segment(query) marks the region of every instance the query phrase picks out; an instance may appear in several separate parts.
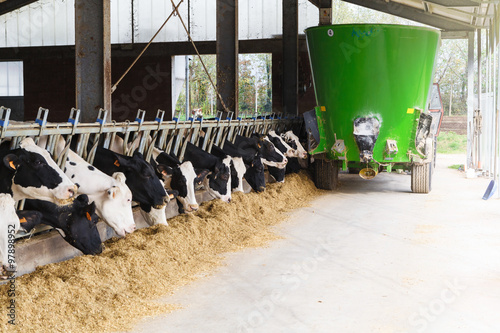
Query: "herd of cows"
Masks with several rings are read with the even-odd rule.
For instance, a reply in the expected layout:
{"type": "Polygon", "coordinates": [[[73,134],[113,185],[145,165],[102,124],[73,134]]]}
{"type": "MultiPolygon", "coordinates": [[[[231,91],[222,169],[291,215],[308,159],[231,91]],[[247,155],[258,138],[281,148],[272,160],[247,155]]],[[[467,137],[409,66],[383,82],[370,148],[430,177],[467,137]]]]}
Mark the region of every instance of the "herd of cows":
{"type": "MultiPolygon", "coordinates": [[[[196,211],[199,207],[195,194],[196,190],[203,188],[213,197],[229,203],[233,191],[243,191],[243,179],[257,192],[264,191],[266,186],[264,171],[265,167],[277,182],[284,182],[285,173],[298,172],[300,168],[300,160],[305,160],[308,156],[297,135],[290,131],[281,134],[271,131],[266,135],[254,134],[250,137],[236,136],[233,143],[227,140],[219,147],[214,145],[209,153],[187,141],[182,162],[175,154],[155,148],[150,161],[146,161],[141,153],[135,151],[131,157],[120,153],[123,149],[123,140],[117,136],[108,149],[98,147],[92,165],[71,150],[67,151],[67,158],[62,171],[53,160],[64,153],[65,140],[61,137],[52,157],[44,147],[45,141],[42,137],[36,142],[30,138],[23,139],[17,149],[11,149],[9,140],[0,144],[0,217],[0,278],[6,279],[16,272],[16,266],[12,251],[15,233],[21,229],[29,233],[38,223],[54,227],[67,242],[85,254],[98,254],[102,252],[102,243],[97,227],[99,218],[110,226],[119,237],[134,232],[136,227],[133,216],[132,207],[133,202],[138,203],[142,216],[149,225],[167,224],[165,208],[169,201],[176,198],[180,213],[196,211]],[[26,198],[23,210],[16,210],[15,202],[26,198]]],[[[128,147],[133,149],[136,142],[131,142],[128,147]]]]}

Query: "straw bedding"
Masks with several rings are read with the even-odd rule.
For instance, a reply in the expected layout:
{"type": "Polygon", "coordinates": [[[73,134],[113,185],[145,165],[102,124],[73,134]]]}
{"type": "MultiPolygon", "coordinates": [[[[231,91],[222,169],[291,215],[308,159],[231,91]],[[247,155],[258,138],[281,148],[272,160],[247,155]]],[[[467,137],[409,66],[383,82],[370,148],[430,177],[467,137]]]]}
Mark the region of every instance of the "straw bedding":
{"type": "MultiPolygon", "coordinates": [[[[0,327],[2,331],[37,332],[107,332],[130,329],[138,319],[175,310],[177,305],[155,303],[155,298],[166,295],[199,277],[201,273],[211,271],[223,260],[222,253],[248,247],[262,246],[278,238],[269,227],[284,220],[287,212],[295,208],[306,206],[310,200],[322,192],[316,188],[305,171],[298,174],[288,175],[284,184],[269,184],[264,193],[234,193],[230,204],[217,200],[203,203],[198,212],[180,215],[170,219],[167,227],[161,225],[139,230],[121,239],[113,238],[105,243],[106,249],[98,256],[81,256],[64,262],[38,267],[36,271],[16,279],[16,327],[7,324],[6,306],[1,307],[0,327]]],[[[7,284],[0,287],[0,304],[8,304],[7,284]]]]}

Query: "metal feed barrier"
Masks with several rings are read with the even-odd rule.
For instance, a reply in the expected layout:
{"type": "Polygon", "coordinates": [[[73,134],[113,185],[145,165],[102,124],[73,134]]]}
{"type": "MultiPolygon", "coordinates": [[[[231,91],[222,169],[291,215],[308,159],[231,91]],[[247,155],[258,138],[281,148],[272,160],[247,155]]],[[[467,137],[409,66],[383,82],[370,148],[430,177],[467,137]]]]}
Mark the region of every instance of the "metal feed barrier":
{"type": "MultiPolygon", "coordinates": [[[[117,133],[123,133],[123,146],[122,153],[131,157],[136,147],[129,147],[126,142],[133,141],[138,142],[137,149],[149,162],[154,147],[167,151],[173,151],[182,161],[187,142],[198,144],[209,153],[214,144],[222,148],[226,139],[234,143],[235,135],[249,136],[253,133],[265,134],[272,130],[284,131],[301,126],[302,122],[301,118],[287,119],[272,115],[262,119],[257,117],[232,119],[231,112],[225,120],[221,119],[221,112],[213,119],[191,118],[187,121],[180,121],[177,114],[172,121],[164,121],[165,111],[158,110],[154,121],[145,121],[145,111],[139,109],[135,121],[115,122],[106,122],[108,111],[101,109],[95,123],[79,123],[80,110],[72,108],[67,123],[47,123],[49,109],[39,108],[36,120],[32,122],[15,122],[9,120],[11,110],[2,106],[0,110],[0,142],[10,141],[10,148],[17,148],[21,140],[26,137],[32,137],[38,144],[42,136],[46,143],[46,148],[52,155],[59,166],[63,168],[71,142],[76,139],[76,153],[92,164],[97,146],[101,141],[104,148],[109,148],[111,142],[115,141],[117,133]],[[56,144],[60,136],[64,136],[67,145],[59,156],[54,155],[56,144]],[[149,136],[153,140],[146,140],[149,136]]],[[[29,236],[52,228],[42,227],[27,235],[23,233],[18,233],[17,238],[29,236]]],[[[24,202],[20,202],[18,209],[22,209],[24,202]]]]}

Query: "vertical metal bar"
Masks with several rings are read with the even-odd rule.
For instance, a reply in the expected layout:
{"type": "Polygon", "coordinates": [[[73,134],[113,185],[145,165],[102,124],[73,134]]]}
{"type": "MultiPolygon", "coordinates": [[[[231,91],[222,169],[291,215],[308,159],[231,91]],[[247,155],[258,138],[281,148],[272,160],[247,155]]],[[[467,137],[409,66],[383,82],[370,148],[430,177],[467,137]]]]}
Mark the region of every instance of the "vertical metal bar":
{"type": "Polygon", "coordinates": [[[206,132],[205,135],[202,147],[203,150],[206,150],[207,148],[208,143],[209,143],[213,128],[211,127],[209,127],[206,132]]]}
{"type": "Polygon", "coordinates": [[[468,131],[467,158],[467,168],[475,168],[472,157],[473,155],[473,149],[472,145],[473,131],[472,125],[473,123],[474,101],[474,33],[469,31],[468,36],[468,53],[467,76],[467,127],[468,131]]]}
{"type": "Polygon", "coordinates": [[[283,113],[294,116],[298,114],[298,0],[283,0],[283,33],[283,113]]]}
{"type": "MultiPolygon", "coordinates": [[[[482,68],[481,64],[482,60],[481,55],[482,50],[481,39],[481,29],[477,29],[477,63],[478,61],[477,68],[478,73],[477,86],[477,91],[478,95],[477,102],[478,117],[482,117],[481,106],[482,78],[482,68]]],[[[477,155],[477,167],[482,170],[481,151],[481,133],[479,132],[482,128],[478,128],[477,143],[477,149],[476,153],[477,155]]]]}
{"type": "MultiPolygon", "coordinates": [[[[238,117],[238,55],[239,51],[238,44],[238,0],[216,0],[217,20],[216,44],[217,60],[217,85],[220,94],[227,108],[235,111],[235,117],[238,117]]],[[[221,101],[217,99],[217,111],[225,111],[221,101]]]]}

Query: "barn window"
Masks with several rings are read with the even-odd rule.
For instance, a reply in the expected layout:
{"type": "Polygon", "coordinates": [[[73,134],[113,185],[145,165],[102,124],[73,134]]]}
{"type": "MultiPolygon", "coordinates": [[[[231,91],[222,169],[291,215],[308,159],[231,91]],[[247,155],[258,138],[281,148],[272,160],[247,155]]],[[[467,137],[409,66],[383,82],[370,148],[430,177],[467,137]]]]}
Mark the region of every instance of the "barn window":
{"type": "Polygon", "coordinates": [[[2,61],[0,64],[0,96],[4,97],[7,96],[23,96],[24,92],[23,81],[23,65],[22,61],[2,61]]]}
{"type": "Polygon", "coordinates": [[[23,61],[0,61],[0,105],[11,109],[10,119],[24,121],[24,91],[23,68],[23,61]]]}

